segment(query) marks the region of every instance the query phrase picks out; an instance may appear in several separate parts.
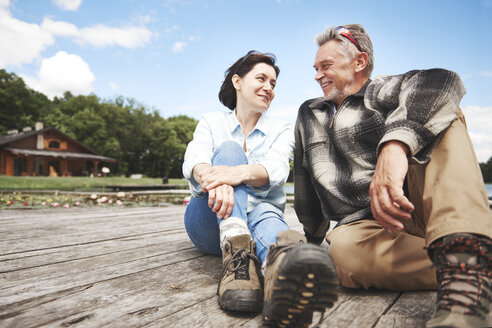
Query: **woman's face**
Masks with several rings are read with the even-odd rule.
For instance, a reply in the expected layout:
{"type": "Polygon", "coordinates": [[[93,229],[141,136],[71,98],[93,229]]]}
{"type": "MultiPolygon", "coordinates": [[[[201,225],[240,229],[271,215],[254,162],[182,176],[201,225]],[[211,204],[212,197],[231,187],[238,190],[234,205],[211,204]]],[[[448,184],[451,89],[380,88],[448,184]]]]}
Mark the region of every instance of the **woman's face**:
{"type": "Polygon", "coordinates": [[[237,107],[242,107],[244,106],[255,109],[261,113],[267,110],[274,97],[274,90],[276,83],[276,73],[273,67],[265,63],[257,63],[251,71],[241,78],[235,74],[233,77],[233,84],[236,89],[237,99],[237,107]]]}

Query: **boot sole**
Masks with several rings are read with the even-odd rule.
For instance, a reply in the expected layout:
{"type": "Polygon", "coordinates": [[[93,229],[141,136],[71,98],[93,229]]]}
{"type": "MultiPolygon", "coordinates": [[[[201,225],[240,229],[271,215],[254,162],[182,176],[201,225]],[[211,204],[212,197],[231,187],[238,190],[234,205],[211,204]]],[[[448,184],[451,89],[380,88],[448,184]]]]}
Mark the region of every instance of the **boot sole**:
{"type": "Polygon", "coordinates": [[[324,312],[325,308],[331,307],[338,298],[338,282],[333,264],[327,252],[316,245],[304,244],[290,250],[282,261],[277,279],[274,283],[274,288],[271,300],[265,303],[263,309],[263,327],[307,327],[312,321],[313,311],[324,312]]]}
{"type": "Polygon", "coordinates": [[[249,312],[255,312],[259,313],[262,309],[262,292],[259,290],[227,290],[218,300],[219,307],[224,310],[232,311],[249,312]]]}

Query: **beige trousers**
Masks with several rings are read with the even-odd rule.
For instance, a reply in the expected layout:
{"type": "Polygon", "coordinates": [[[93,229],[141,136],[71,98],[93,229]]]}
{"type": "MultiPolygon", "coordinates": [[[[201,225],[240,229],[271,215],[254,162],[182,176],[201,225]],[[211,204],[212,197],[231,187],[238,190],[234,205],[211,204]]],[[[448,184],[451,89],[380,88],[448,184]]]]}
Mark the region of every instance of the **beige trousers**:
{"type": "Polygon", "coordinates": [[[334,262],[340,283],[345,287],[362,288],[374,287],[392,290],[415,290],[438,289],[435,271],[424,247],[441,237],[455,233],[472,233],[486,236],[492,239],[492,217],[481,173],[466,126],[463,114],[459,111],[457,115],[458,119],[448,128],[432,155],[431,161],[426,165],[410,165],[407,177],[410,201],[414,204],[415,208],[412,219],[405,222],[405,231],[390,233],[383,229],[381,225],[374,220],[363,220],[340,226],[328,233],[326,238],[330,245],[329,252],[334,262]]]}

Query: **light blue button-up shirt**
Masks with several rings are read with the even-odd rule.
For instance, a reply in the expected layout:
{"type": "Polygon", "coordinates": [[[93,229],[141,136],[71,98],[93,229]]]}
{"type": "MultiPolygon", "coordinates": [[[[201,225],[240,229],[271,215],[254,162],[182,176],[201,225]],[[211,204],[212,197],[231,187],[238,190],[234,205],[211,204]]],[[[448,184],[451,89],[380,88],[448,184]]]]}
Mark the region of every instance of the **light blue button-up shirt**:
{"type": "MultiPolygon", "coordinates": [[[[246,156],[249,164],[260,164],[266,169],[269,179],[269,184],[259,187],[247,186],[248,196],[248,212],[255,208],[260,203],[267,202],[277,207],[283,211],[285,207],[286,196],[283,186],[289,176],[289,161],[292,157],[294,145],[294,138],[293,131],[289,123],[276,119],[272,119],[264,112],[260,117],[254,129],[246,138],[246,156]]],[[[211,159],[215,150],[225,141],[235,141],[243,148],[244,137],[241,126],[236,117],[234,110],[230,112],[212,112],[204,115],[199,122],[195,130],[193,140],[188,144],[183,165],[183,175],[189,182],[190,189],[194,197],[201,197],[203,191],[200,186],[195,180],[192,173],[195,166],[200,163],[206,163],[211,164],[211,159]]]]}

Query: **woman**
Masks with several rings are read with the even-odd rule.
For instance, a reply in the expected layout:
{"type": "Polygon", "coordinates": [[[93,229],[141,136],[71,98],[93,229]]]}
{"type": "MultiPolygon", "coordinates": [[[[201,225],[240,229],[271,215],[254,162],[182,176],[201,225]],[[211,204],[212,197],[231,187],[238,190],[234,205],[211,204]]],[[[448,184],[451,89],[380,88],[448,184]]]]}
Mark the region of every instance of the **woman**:
{"type": "Polygon", "coordinates": [[[226,72],[226,76],[219,93],[219,100],[232,111],[228,112],[214,112],[206,114],[197,125],[193,140],[188,144],[183,165],[183,174],[189,182],[192,196],[185,214],[185,226],[191,240],[198,249],[211,254],[222,255],[224,271],[218,290],[220,307],[228,310],[243,311],[261,311],[262,293],[260,266],[265,260],[270,244],[274,243],[279,232],[290,229],[283,219],[286,198],[283,186],[289,174],[289,163],[294,145],[293,132],[288,123],[271,119],[265,114],[274,97],[274,90],[279,72],[274,55],[251,51],[234,63],[226,72]]]}

